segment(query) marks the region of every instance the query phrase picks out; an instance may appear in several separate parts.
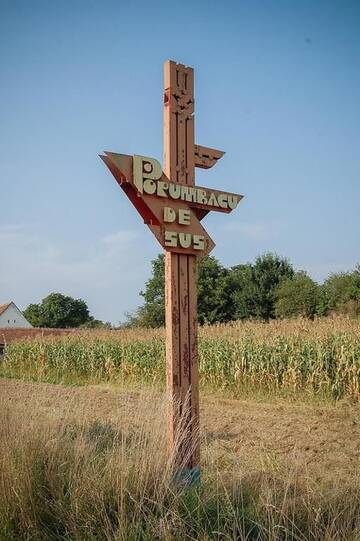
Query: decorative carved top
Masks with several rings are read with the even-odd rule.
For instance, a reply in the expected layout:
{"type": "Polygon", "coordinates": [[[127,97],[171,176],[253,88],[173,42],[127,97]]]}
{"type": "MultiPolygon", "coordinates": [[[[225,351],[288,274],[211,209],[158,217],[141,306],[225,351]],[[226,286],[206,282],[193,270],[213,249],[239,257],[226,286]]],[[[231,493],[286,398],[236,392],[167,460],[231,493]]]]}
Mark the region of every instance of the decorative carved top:
{"type": "Polygon", "coordinates": [[[195,166],[201,168],[208,169],[214,166],[217,162],[225,153],[225,152],[218,150],[198,145],[194,145],[195,166]]]}

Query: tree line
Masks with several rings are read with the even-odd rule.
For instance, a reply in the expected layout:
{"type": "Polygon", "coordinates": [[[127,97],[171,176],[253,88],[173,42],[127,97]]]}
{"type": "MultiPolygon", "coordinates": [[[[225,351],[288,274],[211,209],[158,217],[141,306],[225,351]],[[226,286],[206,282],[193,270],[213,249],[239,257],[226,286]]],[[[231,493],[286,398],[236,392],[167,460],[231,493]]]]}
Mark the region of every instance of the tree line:
{"type": "Polygon", "coordinates": [[[85,301],[81,299],[75,299],[69,296],[64,295],[60,293],[51,293],[38,304],[30,304],[23,313],[25,317],[34,327],[47,328],[111,328],[111,323],[105,323],[96,319],[90,315],[88,307],[85,301]]]}
{"type": "MultiPolygon", "coordinates": [[[[241,264],[226,268],[214,257],[209,256],[201,261],[198,266],[198,319],[200,324],[210,324],[249,319],[268,321],[275,318],[304,317],[312,319],[316,316],[326,316],[335,312],[356,316],[360,316],[360,264],[352,271],[332,274],[321,284],[316,283],[305,271],[296,271],[289,260],[272,253],[267,253],[256,258],[254,263],[241,264]]],[[[145,289],[140,294],[144,300],[143,305],[133,314],[128,316],[127,324],[146,327],[158,327],[164,325],[165,311],[164,272],[164,255],[159,255],[152,263],[152,275],[145,285],[145,289]]]]}
{"type": "MultiPolygon", "coordinates": [[[[360,317],[360,264],[352,271],[332,274],[321,284],[316,283],[305,271],[296,271],[289,260],[272,253],[267,253],[256,258],[254,263],[241,264],[226,268],[213,256],[206,257],[198,265],[198,319],[200,324],[211,324],[250,319],[266,321],[276,318],[285,318],[301,316],[312,319],[316,316],[326,316],[334,312],[360,317]]],[[[24,312],[25,317],[34,327],[63,328],[112,328],[111,323],[105,323],[92,317],[85,301],[56,293],[51,293],[38,304],[30,304],[24,312]]],[[[152,261],[152,274],[140,294],[145,302],[135,312],[126,316],[125,326],[159,327],[164,325],[165,314],[164,267],[164,256],[162,254],[152,261]]]]}

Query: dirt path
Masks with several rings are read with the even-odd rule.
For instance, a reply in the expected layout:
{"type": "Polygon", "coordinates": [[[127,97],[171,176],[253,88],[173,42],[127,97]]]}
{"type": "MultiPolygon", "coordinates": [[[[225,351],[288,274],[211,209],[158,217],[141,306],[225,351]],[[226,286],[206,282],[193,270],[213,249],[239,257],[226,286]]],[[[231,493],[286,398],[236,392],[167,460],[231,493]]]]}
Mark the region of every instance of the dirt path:
{"type": "MultiPolygon", "coordinates": [[[[234,462],[259,466],[266,464],[293,464],[314,479],[339,482],[352,481],[360,476],[360,406],[348,405],[319,405],[290,403],[283,401],[261,403],[249,400],[235,400],[221,399],[211,396],[203,396],[201,402],[202,435],[205,442],[205,453],[209,450],[225,465],[234,462]]],[[[73,387],[0,379],[0,401],[10,406],[19,403],[34,414],[55,419],[64,418],[72,412],[81,412],[86,418],[113,422],[119,425],[128,425],[134,422],[134,412],[139,410],[139,404],[149,399],[149,392],[101,386],[73,387]]]]}

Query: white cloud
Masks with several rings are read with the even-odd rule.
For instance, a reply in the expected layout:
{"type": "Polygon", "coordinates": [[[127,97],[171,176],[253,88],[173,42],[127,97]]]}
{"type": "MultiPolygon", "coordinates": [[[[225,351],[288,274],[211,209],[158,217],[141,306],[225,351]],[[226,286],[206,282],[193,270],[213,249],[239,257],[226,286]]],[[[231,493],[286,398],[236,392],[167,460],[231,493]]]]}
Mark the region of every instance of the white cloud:
{"type": "Polygon", "coordinates": [[[356,265],[352,262],[344,263],[340,263],[331,262],[324,264],[308,265],[307,270],[312,277],[316,280],[320,282],[324,281],[329,275],[334,273],[349,272],[353,271],[356,265]]]}
{"type": "Polygon", "coordinates": [[[109,234],[100,239],[104,244],[122,246],[125,244],[133,242],[138,239],[138,233],[134,231],[121,231],[109,234]]]}
{"type": "Polygon", "coordinates": [[[98,239],[79,243],[75,240],[65,243],[56,240],[50,240],[43,234],[20,225],[0,226],[0,241],[2,254],[0,270],[0,303],[13,300],[22,308],[33,302],[38,302],[53,290],[85,299],[92,313],[95,317],[116,323],[123,318],[125,311],[135,308],[141,301],[138,294],[150,272],[150,260],[156,252],[151,249],[153,243],[150,237],[148,243],[141,242],[141,250],[135,248],[140,245],[137,232],[131,230],[112,233],[98,239]]]}
{"type": "Polygon", "coordinates": [[[280,224],[274,222],[268,223],[263,223],[259,222],[255,223],[243,223],[235,221],[230,221],[223,225],[223,230],[224,230],[230,233],[233,233],[239,236],[253,240],[267,240],[273,237],[277,232],[280,227],[280,224]]]}

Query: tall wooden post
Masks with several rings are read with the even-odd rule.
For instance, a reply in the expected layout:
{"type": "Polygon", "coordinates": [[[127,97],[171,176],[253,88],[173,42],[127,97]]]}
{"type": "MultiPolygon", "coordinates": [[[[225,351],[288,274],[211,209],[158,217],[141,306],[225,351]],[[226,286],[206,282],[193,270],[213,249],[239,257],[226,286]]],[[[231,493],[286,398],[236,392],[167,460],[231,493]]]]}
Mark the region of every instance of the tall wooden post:
{"type": "MultiPolygon", "coordinates": [[[[173,457],[177,474],[186,480],[195,481],[199,478],[200,471],[199,466],[200,455],[199,436],[199,403],[197,345],[197,299],[196,256],[165,251],[165,300],[167,384],[168,393],[170,397],[169,426],[169,448],[177,455],[173,457]]],[[[193,69],[168,60],[164,66],[164,172],[167,177],[180,184],[195,186],[194,144],[194,84],[193,69]]]]}
{"type": "Polygon", "coordinates": [[[200,476],[198,363],[197,356],[197,304],[196,259],[207,256],[214,247],[214,243],[202,225],[201,220],[211,211],[229,213],[236,208],[243,196],[237,194],[195,186],[195,167],[210,169],[224,155],[222,151],[194,144],[194,84],[193,69],[168,60],[165,64],[164,82],[164,168],[154,158],[137,155],[133,156],[106,151],[101,157],[118,183],[165,251],[166,334],[167,385],[170,398],[169,425],[169,447],[175,470],[174,477],[187,484],[197,482],[200,476]]]}

